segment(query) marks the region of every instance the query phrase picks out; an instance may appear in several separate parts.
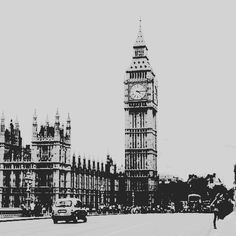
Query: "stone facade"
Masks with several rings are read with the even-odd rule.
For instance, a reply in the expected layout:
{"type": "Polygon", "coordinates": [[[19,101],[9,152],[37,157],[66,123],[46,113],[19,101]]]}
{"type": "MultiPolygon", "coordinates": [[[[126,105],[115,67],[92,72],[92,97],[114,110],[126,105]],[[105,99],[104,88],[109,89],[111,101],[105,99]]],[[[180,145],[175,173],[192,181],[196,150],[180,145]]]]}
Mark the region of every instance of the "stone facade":
{"type": "Polygon", "coordinates": [[[32,168],[31,170],[33,175],[32,190],[32,195],[34,196],[35,200],[40,202],[45,205],[49,203],[50,205],[58,198],[62,196],[71,196],[71,152],[70,154],[71,146],[71,123],[69,115],[66,124],[66,129],[60,122],[60,118],[58,110],[55,117],[55,121],[53,126],[50,126],[47,118],[45,125],[42,125],[38,130],[37,116],[38,115],[34,114],[32,127],[32,168]]]}
{"type": "Polygon", "coordinates": [[[32,132],[32,144],[22,148],[22,141],[18,122],[16,121],[14,126],[11,120],[9,129],[5,129],[5,120],[3,115],[0,126],[0,207],[19,207],[21,203],[26,203],[27,193],[27,188],[25,178],[27,172],[31,173],[30,198],[31,201],[38,202],[45,206],[51,206],[57,198],[66,197],[79,197],[87,208],[97,208],[101,205],[107,205],[122,204],[125,189],[124,180],[124,173],[119,173],[110,155],[107,155],[105,163],[78,156],[71,156],[71,121],[69,115],[66,122],[66,127],[60,124],[60,118],[57,110],[54,124],[52,127],[47,119],[44,125],[38,127],[36,112],[33,117],[32,132]]]}
{"type": "Polygon", "coordinates": [[[22,146],[22,140],[18,121],[16,120],[14,125],[11,119],[9,128],[5,128],[5,119],[2,113],[0,128],[0,207],[14,207],[18,206],[23,202],[26,197],[26,187],[24,181],[24,177],[26,173],[27,169],[31,169],[31,150],[29,144],[25,147],[22,146]]]}
{"type": "Polygon", "coordinates": [[[140,23],[140,27],[137,39],[133,47],[134,53],[130,67],[126,70],[126,78],[124,82],[125,95],[124,99],[125,121],[125,173],[127,177],[127,202],[131,205],[150,205],[155,203],[158,180],[157,169],[157,123],[156,119],[158,102],[157,91],[157,82],[149,61],[147,52],[148,50],[144,40],[140,23]]]}

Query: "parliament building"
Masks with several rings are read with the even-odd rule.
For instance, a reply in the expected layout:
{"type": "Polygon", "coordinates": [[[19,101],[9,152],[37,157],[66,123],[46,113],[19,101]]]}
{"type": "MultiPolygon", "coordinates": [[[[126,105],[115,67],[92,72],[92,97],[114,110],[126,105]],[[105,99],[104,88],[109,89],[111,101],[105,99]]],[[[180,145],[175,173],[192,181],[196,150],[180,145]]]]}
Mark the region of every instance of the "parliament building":
{"type": "Polygon", "coordinates": [[[109,154],[107,155],[105,163],[78,156],[71,155],[71,122],[69,114],[66,123],[66,127],[61,125],[58,110],[55,116],[55,122],[51,126],[47,118],[45,125],[38,126],[37,116],[35,112],[33,117],[32,130],[32,144],[25,147],[22,146],[22,139],[18,121],[14,123],[10,121],[10,127],[6,129],[4,115],[2,115],[0,127],[0,207],[18,207],[26,202],[27,196],[27,173],[30,173],[31,178],[30,187],[30,201],[39,203],[45,206],[51,206],[57,198],[66,197],[79,197],[87,208],[98,208],[99,205],[113,205],[121,203],[125,191],[123,174],[117,172],[117,168],[109,154]]]}

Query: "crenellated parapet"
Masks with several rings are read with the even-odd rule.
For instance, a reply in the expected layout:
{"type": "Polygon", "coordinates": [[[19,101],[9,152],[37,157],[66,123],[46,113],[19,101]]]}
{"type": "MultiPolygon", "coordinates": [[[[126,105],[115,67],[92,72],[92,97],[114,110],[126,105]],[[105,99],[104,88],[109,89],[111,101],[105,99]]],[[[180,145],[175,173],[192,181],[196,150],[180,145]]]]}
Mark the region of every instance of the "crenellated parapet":
{"type": "Polygon", "coordinates": [[[50,125],[50,124],[47,116],[45,124],[38,127],[37,118],[36,112],[33,117],[32,130],[33,130],[32,135],[32,141],[52,141],[63,142],[69,144],[71,144],[71,122],[69,114],[66,123],[66,128],[63,123],[60,123],[60,118],[58,110],[57,111],[55,117],[55,121],[53,125],[50,125]]]}

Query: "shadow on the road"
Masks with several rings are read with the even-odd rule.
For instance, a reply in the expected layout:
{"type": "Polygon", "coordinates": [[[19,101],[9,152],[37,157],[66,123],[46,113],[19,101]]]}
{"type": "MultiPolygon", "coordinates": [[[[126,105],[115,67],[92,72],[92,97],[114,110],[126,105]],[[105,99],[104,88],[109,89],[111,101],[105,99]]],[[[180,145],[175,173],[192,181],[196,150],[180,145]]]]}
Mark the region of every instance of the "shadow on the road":
{"type": "Polygon", "coordinates": [[[87,222],[79,221],[77,222],[57,222],[57,224],[80,224],[85,223],[87,222]]]}

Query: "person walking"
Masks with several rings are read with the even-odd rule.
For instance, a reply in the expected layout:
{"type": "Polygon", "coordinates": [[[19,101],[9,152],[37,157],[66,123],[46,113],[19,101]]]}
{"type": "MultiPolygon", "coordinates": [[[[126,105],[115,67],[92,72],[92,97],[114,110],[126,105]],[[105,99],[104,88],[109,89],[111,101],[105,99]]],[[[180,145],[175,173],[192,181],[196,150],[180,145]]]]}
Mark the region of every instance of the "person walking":
{"type": "Polygon", "coordinates": [[[220,205],[223,200],[223,194],[219,193],[217,193],[215,197],[210,206],[212,208],[213,208],[214,217],[213,220],[213,225],[214,229],[217,229],[216,222],[219,218],[220,212],[220,205]]]}
{"type": "Polygon", "coordinates": [[[231,188],[229,191],[228,191],[224,194],[220,193],[216,194],[215,199],[212,201],[211,206],[213,209],[214,216],[213,223],[214,229],[217,229],[216,225],[216,221],[220,219],[222,220],[233,211],[234,205],[234,193],[231,188]]]}

